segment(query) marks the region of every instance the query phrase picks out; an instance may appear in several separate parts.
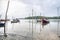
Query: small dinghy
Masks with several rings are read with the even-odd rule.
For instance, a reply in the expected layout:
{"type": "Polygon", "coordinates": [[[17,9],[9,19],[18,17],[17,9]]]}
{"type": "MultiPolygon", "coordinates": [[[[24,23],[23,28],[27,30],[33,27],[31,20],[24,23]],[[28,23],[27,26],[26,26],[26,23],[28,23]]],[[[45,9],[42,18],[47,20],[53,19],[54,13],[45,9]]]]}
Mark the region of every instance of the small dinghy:
{"type": "Polygon", "coordinates": [[[5,25],[5,21],[9,21],[9,18],[8,20],[0,19],[0,27],[4,27],[5,25]]]}

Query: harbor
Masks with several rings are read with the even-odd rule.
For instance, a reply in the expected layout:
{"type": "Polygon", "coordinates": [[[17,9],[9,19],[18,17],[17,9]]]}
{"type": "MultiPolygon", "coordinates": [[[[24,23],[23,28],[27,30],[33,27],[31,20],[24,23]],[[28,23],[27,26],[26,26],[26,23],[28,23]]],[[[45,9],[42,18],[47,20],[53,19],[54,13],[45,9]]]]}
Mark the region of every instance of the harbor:
{"type": "MultiPolygon", "coordinates": [[[[54,2],[51,0],[52,1],[45,0],[47,1],[42,0],[44,1],[40,0],[41,1],[37,0],[34,1],[34,0],[29,1],[29,0],[24,1],[20,0],[1,0],[0,2],[1,6],[0,4],[0,11],[1,9],[0,14],[0,40],[60,40],[60,7],[58,5],[54,4],[55,0],[54,2]],[[52,5],[56,5],[57,6],[52,6],[52,5]]],[[[55,2],[58,3],[58,2],[59,1],[55,2]]]]}

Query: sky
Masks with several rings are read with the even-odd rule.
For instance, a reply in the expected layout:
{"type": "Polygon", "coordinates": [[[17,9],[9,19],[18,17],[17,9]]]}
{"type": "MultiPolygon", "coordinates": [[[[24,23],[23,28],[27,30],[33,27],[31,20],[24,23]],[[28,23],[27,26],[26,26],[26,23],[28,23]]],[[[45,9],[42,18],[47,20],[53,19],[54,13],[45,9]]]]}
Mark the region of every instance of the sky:
{"type": "MultiPolygon", "coordinates": [[[[57,8],[59,8],[59,13],[60,16],[60,10],[59,6],[60,8],[60,0],[10,0],[8,12],[7,16],[9,17],[7,18],[22,18],[30,16],[32,16],[32,8],[33,10],[33,15],[36,16],[40,16],[41,13],[41,16],[58,16],[57,8]]],[[[8,0],[0,0],[0,15],[2,15],[1,18],[5,18],[6,11],[8,0]]]]}

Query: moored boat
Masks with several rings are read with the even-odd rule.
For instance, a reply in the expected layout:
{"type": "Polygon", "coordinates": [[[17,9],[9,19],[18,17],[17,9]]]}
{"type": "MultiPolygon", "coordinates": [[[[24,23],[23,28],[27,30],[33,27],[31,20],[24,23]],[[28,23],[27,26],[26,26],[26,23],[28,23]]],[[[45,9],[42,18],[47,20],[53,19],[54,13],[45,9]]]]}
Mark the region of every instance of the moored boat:
{"type": "Polygon", "coordinates": [[[10,22],[13,23],[17,23],[21,21],[18,19],[14,19],[10,22]]]}
{"type": "Polygon", "coordinates": [[[41,20],[37,20],[37,22],[41,22],[43,26],[44,25],[45,25],[49,23],[49,21],[48,20],[44,18],[45,19],[42,18],[41,20]]]}
{"type": "Polygon", "coordinates": [[[5,23],[0,23],[0,27],[4,27],[5,25],[5,23]]]}
{"type": "Polygon", "coordinates": [[[42,19],[42,25],[45,25],[49,23],[50,22],[46,19],[42,19]]]}

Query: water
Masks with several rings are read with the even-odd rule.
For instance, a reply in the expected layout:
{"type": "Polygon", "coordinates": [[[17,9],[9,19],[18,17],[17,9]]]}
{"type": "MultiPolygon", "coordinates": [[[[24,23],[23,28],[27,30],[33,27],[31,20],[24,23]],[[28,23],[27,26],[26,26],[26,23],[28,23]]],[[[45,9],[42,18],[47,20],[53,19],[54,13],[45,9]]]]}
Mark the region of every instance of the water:
{"type": "MultiPolygon", "coordinates": [[[[6,40],[32,40],[32,20],[20,20],[20,22],[19,23],[13,23],[11,24],[11,22],[10,21],[7,23],[7,25],[6,25],[6,32],[8,36],[7,38],[4,38],[4,36],[2,36],[2,39],[6,39],[6,40]],[[29,25],[31,25],[29,26],[29,25]]],[[[60,36],[60,24],[59,24],[59,27],[58,27],[58,20],[57,19],[49,19],[50,23],[48,25],[44,26],[44,29],[42,27],[41,23],[37,23],[36,20],[33,20],[33,38],[34,40],[58,40],[58,36],[60,36]],[[56,21],[55,20],[56,20],[56,21]],[[52,38],[53,37],[53,38],[52,38]],[[56,38],[55,38],[56,37],[56,38]]],[[[0,28],[0,34],[3,35],[4,32],[4,30],[3,30],[4,28],[0,28]]],[[[59,23],[60,23],[60,22],[59,23]]],[[[1,38],[1,37],[0,37],[1,38]]]]}

